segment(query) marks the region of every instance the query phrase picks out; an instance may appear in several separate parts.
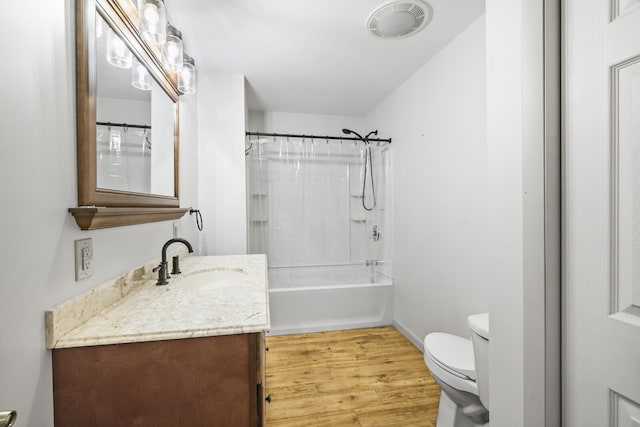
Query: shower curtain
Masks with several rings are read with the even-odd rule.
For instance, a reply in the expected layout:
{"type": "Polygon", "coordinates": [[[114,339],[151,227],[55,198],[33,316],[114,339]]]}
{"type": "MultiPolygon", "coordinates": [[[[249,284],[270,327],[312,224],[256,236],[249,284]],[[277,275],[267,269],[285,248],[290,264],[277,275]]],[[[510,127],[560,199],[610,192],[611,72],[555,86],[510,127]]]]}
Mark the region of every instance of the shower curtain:
{"type": "Polygon", "coordinates": [[[98,187],[126,191],[142,193],[151,193],[151,129],[130,128],[119,126],[96,125],[97,152],[96,165],[97,183],[98,187]]]}
{"type": "MultiPolygon", "coordinates": [[[[248,231],[250,253],[267,253],[270,267],[321,266],[371,263],[387,255],[381,244],[384,240],[373,240],[373,225],[381,229],[386,215],[386,195],[387,150],[385,146],[372,145],[373,174],[376,197],[376,207],[370,212],[362,207],[362,190],[364,175],[365,146],[362,142],[317,139],[260,137],[248,137],[247,181],[248,185],[247,200],[249,216],[248,231]]],[[[369,177],[366,192],[367,206],[371,205],[372,192],[369,177]]]]}

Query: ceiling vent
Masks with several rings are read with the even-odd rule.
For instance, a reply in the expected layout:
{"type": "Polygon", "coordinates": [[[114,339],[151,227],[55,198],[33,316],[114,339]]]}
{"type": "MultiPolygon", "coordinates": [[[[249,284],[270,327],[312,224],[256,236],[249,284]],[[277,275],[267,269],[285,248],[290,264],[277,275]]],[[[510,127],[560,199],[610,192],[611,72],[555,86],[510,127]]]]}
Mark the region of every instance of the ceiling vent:
{"type": "Polygon", "coordinates": [[[383,5],[376,9],[368,18],[367,25],[369,32],[374,36],[387,39],[399,39],[408,37],[416,33],[426,26],[430,21],[433,15],[431,7],[427,4],[416,0],[410,1],[397,1],[383,5]]]}

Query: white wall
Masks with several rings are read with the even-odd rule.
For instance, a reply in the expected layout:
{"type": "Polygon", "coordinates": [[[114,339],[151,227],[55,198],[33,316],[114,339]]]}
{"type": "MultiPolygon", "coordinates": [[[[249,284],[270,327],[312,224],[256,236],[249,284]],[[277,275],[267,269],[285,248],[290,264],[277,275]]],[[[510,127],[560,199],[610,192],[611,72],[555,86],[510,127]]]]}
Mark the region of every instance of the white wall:
{"type": "Polygon", "coordinates": [[[489,299],[486,266],[487,176],[485,122],[486,113],[485,76],[485,19],[481,17],[399,87],[370,114],[372,126],[379,128],[381,133],[392,137],[394,183],[393,187],[394,243],[394,321],[421,348],[424,335],[435,330],[469,336],[465,318],[471,314],[488,311],[489,299]]]}
{"type": "Polygon", "coordinates": [[[166,95],[163,88],[155,83],[152,87],[151,117],[152,137],[151,162],[151,192],[154,194],[166,195],[171,196],[175,194],[175,186],[173,176],[165,172],[172,169],[174,164],[174,137],[175,131],[170,118],[175,116],[175,112],[174,105],[166,95]]]}
{"type": "MultiPolygon", "coordinates": [[[[180,122],[179,178],[179,194],[181,207],[192,207],[196,210],[199,203],[199,161],[198,108],[198,92],[193,95],[181,95],[179,108],[180,122]]],[[[197,230],[196,217],[187,213],[178,223],[178,234],[189,241],[198,255],[205,255],[199,246],[202,233],[197,230]]]]}
{"type": "MultiPolygon", "coordinates": [[[[367,120],[363,117],[355,116],[308,114],[307,114],[268,111],[264,113],[263,124],[265,132],[300,134],[324,135],[333,136],[342,136],[342,128],[349,128],[363,135],[369,132],[367,120]]],[[[252,113],[252,121],[250,124],[254,123],[255,117],[252,113]]]]}
{"type": "MultiPolygon", "coordinates": [[[[19,415],[17,425],[23,427],[49,427],[53,425],[51,354],[45,347],[44,310],[53,306],[104,281],[160,256],[161,245],[172,236],[172,222],[165,222],[93,231],[80,231],[67,209],[77,205],[75,114],[75,69],[74,0],[55,2],[37,0],[27,15],[22,5],[11,2],[3,5],[4,20],[0,30],[1,40],[20,40],[20,43],[2,43],[3,56],[19,59],[20,67],[15,67],[11,61],[0,61],[0,74],[5,82],[4,99],[0,107],[1,148],[0,165],[3,205],[0,215],[0,239],[2,243],[0,296],[0,409],[16,409],[19,415]],[[79,282],[74,281],[73,240],[91,236],[94,247],[94,276],[79,282]]],[[[197,204],[197,193],[189,186],[197,182],[193,165],[196,129],[192,106],[183,109],[181,174],[182,206],[197,204]]],[[[193,221],[188,215],[180,221],[181,232],[189,239],[195,238],[193,221]]]]}
{"type": "Polygon", "coordinates": [[[245,83],[243,75],[209,71],[199,71],[198,80],[198,125],[199,147],[199,208],[203,213],[204,229],[202,245],[204,253],[208,255],[243,254],[247,252],[246,239],[245,157],[244,152],[246,111],[245,106],[245,83]]]}
{"type": "Polygon", "coordinates": [[[125,123],[145,125],[151,125],[151,103],[150,98],[148,101],[130,100],[119,98],[99,97],[96,106],[96,121],[118,123],[125,123]]]}
{"type": "Polygon", "coordinates": [[[543,3],[520,0],[488,0],[487,5],[487,117],[489,212],[488,228],[491,237],[488,241],[490,290],[491,335],[490,340],[490,399],[491,425],[501,427],[538,426],[545,425],[544,388],[545,362],[544,322],[544,118],[543,3]]]}
{"type": "Polygon", "coordinates": [[[246,127],[247,131],[256,132],[265,132],[265,111],[247,111],[247,123],[246,127]]]}

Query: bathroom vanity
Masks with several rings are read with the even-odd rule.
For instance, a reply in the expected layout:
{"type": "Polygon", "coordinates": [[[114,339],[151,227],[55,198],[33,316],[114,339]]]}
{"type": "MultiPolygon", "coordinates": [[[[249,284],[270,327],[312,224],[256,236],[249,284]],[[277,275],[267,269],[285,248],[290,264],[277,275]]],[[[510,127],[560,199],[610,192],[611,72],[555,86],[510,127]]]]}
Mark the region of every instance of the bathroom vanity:
{"type": "Polygon", "coordinates": [[[157,287],[149,275],[151,264],[99,286],[46,312],[47,344],[52,350],[55,427],[81,426],[260,426],[264,424],[265,332],[270,327],[269,318],[266,260],[262,254],[245,256],[191,257],[181,260],[183,274],[171,278],[168,285],[157,287]]]}

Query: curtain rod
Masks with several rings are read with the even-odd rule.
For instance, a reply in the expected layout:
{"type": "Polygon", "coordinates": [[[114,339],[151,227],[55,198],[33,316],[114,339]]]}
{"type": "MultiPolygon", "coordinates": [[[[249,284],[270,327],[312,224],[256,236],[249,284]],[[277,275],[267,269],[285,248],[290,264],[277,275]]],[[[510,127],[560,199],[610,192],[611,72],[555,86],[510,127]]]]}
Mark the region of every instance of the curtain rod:
{"type": "Polygon", "coordinates": [[[146,129],[151,129],[151,125],[141,125],[122,123],[102,122],[96,122],[96,125],[110,126],[119,127],[129,128],[146,129]]]}
{"type": "MultiPolygon", "coordinates": [[[[352,140],[357,141],[361,141],[361,139],[354,137],[328,136],[309,135],[299,134],[291,134],[273,133],[251,132],[245,132],[245,136],[256,136],[279,137],[304,138],[312,139],[331,140],[338,140],[347,141],[352,140]]],[[[388,142],[389,144],[393,141],[391,138],[385,139],[373,138],[369,138],[368,141],[371,142],[388,142]]]]}

